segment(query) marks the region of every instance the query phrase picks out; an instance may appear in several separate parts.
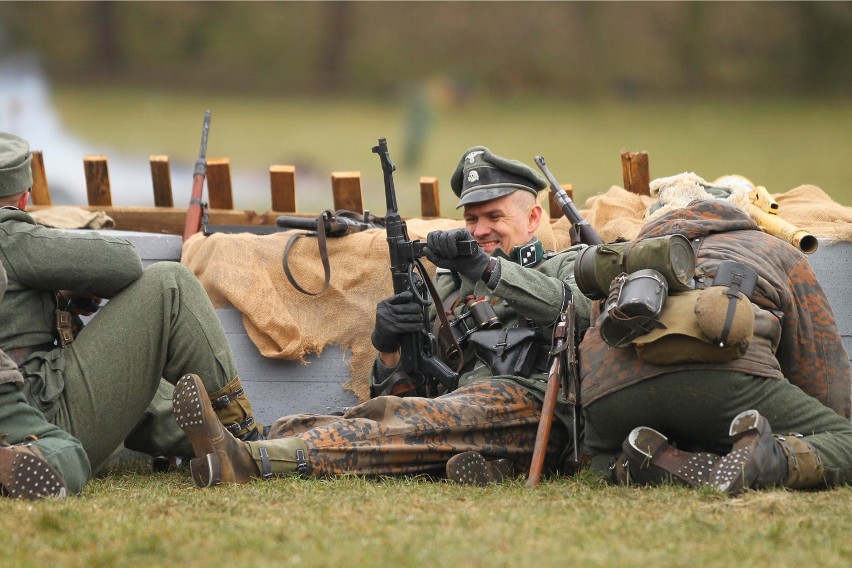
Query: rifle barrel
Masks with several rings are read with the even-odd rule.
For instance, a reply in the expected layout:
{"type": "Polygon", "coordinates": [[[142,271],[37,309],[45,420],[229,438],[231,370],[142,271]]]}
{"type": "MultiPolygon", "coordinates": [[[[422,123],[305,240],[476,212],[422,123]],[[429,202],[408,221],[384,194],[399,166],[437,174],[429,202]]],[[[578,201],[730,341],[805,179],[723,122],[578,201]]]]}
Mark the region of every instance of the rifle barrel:
{"type": "Polygon", "coordinates": [[[201,229],[202,211],[202,197],[204,180],[206,176],[206,151],[208,135],[211,118],[211,111],[207,110],[203,121],[201,143],[199,157],[196,162],[193,177],[193,183],[190,202],[187,210],[183,237],[183,241],[187,240],[201,229]]]}

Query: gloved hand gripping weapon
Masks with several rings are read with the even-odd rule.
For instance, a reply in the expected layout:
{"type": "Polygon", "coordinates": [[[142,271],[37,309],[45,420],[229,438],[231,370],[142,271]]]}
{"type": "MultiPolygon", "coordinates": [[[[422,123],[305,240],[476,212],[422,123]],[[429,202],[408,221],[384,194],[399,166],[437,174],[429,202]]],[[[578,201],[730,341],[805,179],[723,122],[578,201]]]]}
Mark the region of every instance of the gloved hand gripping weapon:
{"type": "MultiPolygon", "coordinates": [[[[420,259],[423,255],[424,242],[409,239],[406,224],[398,212],[393,176],[396,166],[390,159],[386,138],[378,138],[378,145],[372,148],[372,152],[379,155],[383,172],[387,209],[385,224],[389,249],[394,293],[397,294],[407,290],[412,292],[417,303],[422,307],[423,325],[420,332],[408,334],[401,338],[401,354],[400,369],[425,387],[427,393],[431,395],[438,394],[436,389],[439,385],[447,392],[455,390],[459,376],[436,356],[436,340],[429,330],[429,307],[432,303],[432,297],[438,305],[440,299],[420,259]]],[[[466,241],[458,244],[466,247],[463,254],[471,255],[479,249],[475,241],[466,241]]],[[[445,318],[443,306],[437,305],[438,317],[445,318]]],[[[449,329],[449,324],[445,322],[444,328],[449,329]]]]}

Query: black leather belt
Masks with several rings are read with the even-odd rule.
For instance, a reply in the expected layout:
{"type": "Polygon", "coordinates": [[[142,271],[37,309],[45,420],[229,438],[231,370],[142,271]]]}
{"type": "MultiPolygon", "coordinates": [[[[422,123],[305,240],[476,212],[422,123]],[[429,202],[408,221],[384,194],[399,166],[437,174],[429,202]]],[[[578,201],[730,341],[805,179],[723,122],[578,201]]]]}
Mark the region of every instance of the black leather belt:
{"type": "Polygon", "coordinates": [[[25,360],[33,353],[41,351],[50,351],[56,347],[54,343],[46,343],[38,345],[16,348],[3,351],[19,368],[25,360]]]}

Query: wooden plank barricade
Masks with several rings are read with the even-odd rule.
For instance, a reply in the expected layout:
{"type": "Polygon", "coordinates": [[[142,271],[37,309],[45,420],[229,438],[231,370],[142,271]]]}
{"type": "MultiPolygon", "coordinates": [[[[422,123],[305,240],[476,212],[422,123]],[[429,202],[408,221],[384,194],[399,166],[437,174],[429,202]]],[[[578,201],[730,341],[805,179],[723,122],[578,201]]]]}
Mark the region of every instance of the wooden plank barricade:
{"type": "MultiPolygon", "coordinates": [[[[348,354],[331,345],[321,356],[308,356],[306,366],[300,362],[263,358],[246,334],[240,313],[231,306],[216,310],[237,359],[239,373],[248,393],[255,403],[257,418],[266,425],[283,415],[300,412],[321,413],[335,411],[358,402],[354,395],[341,386],[348,381],[348,354]]],[[[186,208],[174,207],[168,156],[150,156],[155,207],[120,207],[112,205],[107,160],[106,156],[85,156],[84,163],[89,204],[81,207],[93,211],[103,211],[115,220],[117,233],[135,245],[145,265],[162,260],[179,261],[186,208]]],[[[208,211],[210,224],[251,225],[273,225],[280,214],[312,216],[317,213],[296,213],[295,167],[287,165],[272,165],[269,170],[272,209],[264,213],[233,209],[229,158],[209,159],[207,182],[210,207],[208,211]]],[[[847,352],[852,356],[852,302],[844,276],[852,272],[852,242],[821,239],[819,250],[808,258],[820,280],[832,306],[847,352]]],[[[331,174],[334,208],[363,212],[363,197],[359,172],[335,172],[331,174]]],[[[644,195],[649,195],[648,153],[622,151],[621,156],[625,189],[644,195]]],[[[52,203],[41,152],[33,151],[33,171],[32,210],[49,207],[52,203]]],[[[440,217],[439,182],[433,177],[421,177],[421,215],[426,218],[440,217]]],[[[550,219],[558,219],[563,214],[549,192],[550,219]]],[[[563,189],[573,198],[572,184],[562,184],[563,189]]]]}

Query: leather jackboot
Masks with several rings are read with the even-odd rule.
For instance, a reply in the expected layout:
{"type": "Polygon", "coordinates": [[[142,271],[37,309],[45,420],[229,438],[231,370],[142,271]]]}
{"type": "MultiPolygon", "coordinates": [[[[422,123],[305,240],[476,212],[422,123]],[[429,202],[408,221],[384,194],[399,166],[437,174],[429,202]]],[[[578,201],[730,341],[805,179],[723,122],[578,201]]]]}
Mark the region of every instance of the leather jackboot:
{"type": "Polygon", "coordinates": [[[622,451],[613,463],[612,470],[616,481],[623,484],[654,485],[670,482],[693,487],[697,487],[706,483],[714,463],[720,458],[716,454],[704,452],[687,452],[679,450],[668,443],[668,439],[661,433],[649,427],[636,427],[628,436],[622,446],[622,451]]]}
{"type": "Polygon", "coordinates": [[[64,480],[48,463],[37,448],[30,442],[22,444],[0,447],[0,495],[16,498],[31,500],[43,498],[51,498],[64,499],[66,495],[66,486],[64,480]]]}
{"type": "Polygon", "coordinates": [[[731,422],[729,433],[733,440],[733,446],[731,452],[721,458],[715,465],[708,484],[720,491],[736,496],[747,489],[778,486],[783,484],[788,474],[788,462],[780,442],[773,435],[768,421],[755,410],[747,410],[737,415],[731,422]]]}
{"type": "Polygon", "coordinates": [[[252,406],[242,386],[239,378],[235,378],[224,387],[209,395],[213,408],[222,423],[231,434],[243,441],[259,440],[265,438],[263,426],[257,423],[254,418],[252,406]]]}
{"type": "Polygon", "coordinates": [[[196,487],[207,487],[221,483],[245,483],[256,477],[269,477],[273,475],[294,472],[307,474],[306,445],[302,440],[291,438],[244,442],[236,438],[225,428],[213,409],[201,379],[197,375],[187,374],[176,383],[173,402],[174,414],[177,422],[187,435],[195,451],[195,458],[190,461],[190,469],[196,487]]]}

